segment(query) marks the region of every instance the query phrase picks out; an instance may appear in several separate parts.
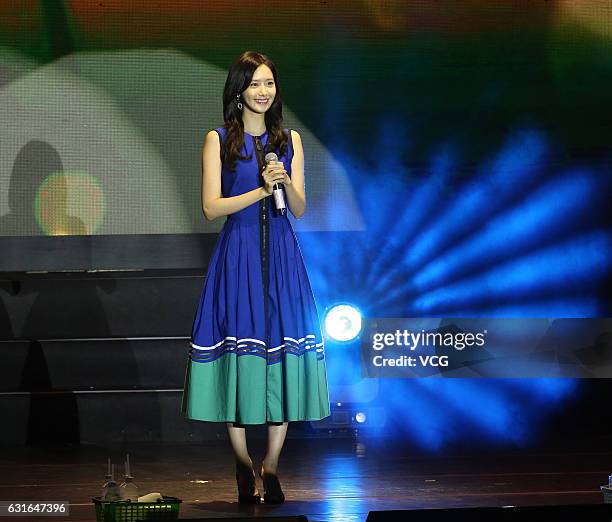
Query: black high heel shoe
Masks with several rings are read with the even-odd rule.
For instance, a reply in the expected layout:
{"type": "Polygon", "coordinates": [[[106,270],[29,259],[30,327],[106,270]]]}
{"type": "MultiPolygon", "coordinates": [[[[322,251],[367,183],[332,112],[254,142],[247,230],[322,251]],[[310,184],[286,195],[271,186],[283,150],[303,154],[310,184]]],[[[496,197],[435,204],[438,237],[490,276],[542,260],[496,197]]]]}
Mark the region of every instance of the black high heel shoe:
{"type": "Polygon", "coordinates": [[[259,475],[263,481],[264,489],[264,502],[272,504],[280,504],[284,502],[285,498],[284,494],[277,476],[273,474],[265,474],[262,466],[259,472],[259,475]]]}
{"type": "Polygon", "coordinates": [[[261,502],[261,496],[256,487],[255,480],[255,472],[251,469],[244,469],[237,467],[236,478],[238,489],[238,502],[243,503],[250,503],[257,504],[261,502]]]}

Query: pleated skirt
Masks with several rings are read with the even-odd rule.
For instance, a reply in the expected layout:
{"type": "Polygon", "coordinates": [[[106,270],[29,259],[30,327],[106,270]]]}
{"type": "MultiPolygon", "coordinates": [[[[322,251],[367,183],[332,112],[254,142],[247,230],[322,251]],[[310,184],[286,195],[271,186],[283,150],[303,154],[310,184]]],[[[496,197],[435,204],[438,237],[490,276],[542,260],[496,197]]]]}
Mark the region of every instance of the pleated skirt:
{"type": "Polygon", "coordinates": [[[324,346],[315,300],[295,233],[287,216],[269,220],[267,256],[262,256],[261,229],[258,221],[234,218],[230,215],[221,231],[214,247],[194,319],[189,351],[181,410],[186,417],[195,420],[244,424],[306,420],[319,420],[330,415],[330,408],[324,346]],[[262,263],[267,263],[267,279],[264,274],[262,263]]]}

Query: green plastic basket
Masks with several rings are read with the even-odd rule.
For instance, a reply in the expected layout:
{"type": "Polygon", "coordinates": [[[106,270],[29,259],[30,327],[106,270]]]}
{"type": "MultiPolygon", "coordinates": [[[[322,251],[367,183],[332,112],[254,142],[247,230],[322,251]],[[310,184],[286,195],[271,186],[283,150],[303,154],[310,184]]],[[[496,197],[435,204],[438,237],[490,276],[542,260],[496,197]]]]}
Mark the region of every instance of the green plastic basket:
{"type": "Polygon", "coordinates": [[[157,521],[178,520],[180,504],[183,500],[173,497],[165,496],[155,502],[144,502],[118,501],[108,502],[102,501],[100,497],[95,497],[92,499],[95,505],[96,519],[97,522],[122,522],[157,521]]]}
{"type": "Polygon", "coordinates": [[[600,486],[600,488],[603,494],[604,498],[604,503],[612,503],[612,487],[608,486],[600,486]]]}

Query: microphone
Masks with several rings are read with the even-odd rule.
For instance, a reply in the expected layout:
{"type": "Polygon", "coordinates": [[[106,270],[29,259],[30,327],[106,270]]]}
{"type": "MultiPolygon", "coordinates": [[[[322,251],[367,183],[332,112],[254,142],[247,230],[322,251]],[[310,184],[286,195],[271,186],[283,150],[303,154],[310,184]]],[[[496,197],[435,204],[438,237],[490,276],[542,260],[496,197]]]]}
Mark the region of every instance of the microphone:
{"type": "MultiPolygon", "coordinates": [[[[273,186],[273,192],[276,209],[280,212],[281,215],[284,215],[286,208],[284,196],[281,183],[275,183],[273,186]]],[[[266,164],[273,162],[278,161],[278,157],[276,153],[272,152],[268,152],[265,156],[265,160],[266,164]]]]}

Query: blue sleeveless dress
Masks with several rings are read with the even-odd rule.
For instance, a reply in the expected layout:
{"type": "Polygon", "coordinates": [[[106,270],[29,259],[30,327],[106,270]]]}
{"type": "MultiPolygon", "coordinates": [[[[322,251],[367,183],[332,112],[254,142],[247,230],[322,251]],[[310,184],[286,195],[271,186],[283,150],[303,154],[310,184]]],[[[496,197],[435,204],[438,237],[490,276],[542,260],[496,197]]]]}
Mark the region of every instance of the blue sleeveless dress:
{"type": "MultiPolygon", "coordinates": [[[[234,422],[241,425],[304,420],[317,420],[330,416],[330,408],[323,339],[314,298],[296,236],[288,217],[275,211],[273,197],[269,196],[229,216],[221,229],[210,260],[193,325],[181,410],[187,418],[203,421],[234,422]]],[[[267,130],[262,136],[252,136],[246,133],[241,153],[251,159],[238,160],[235,173],[223,166],[221,176],[223,197],[239,195],[263,185],[262,171],[268,136],[267,130]]],[[[287,150],[282,156],[276,151],[290,177],[293,152],[290,132],[286,129],[289,139],[287,150]]],[[[222,142],[227,134],[224,127],[216,129],[222,142]]]]}

